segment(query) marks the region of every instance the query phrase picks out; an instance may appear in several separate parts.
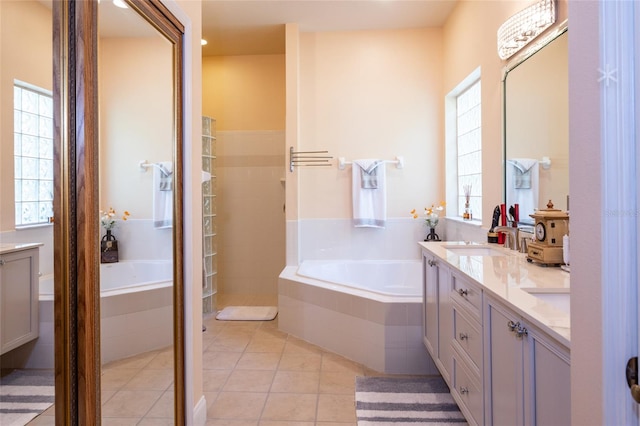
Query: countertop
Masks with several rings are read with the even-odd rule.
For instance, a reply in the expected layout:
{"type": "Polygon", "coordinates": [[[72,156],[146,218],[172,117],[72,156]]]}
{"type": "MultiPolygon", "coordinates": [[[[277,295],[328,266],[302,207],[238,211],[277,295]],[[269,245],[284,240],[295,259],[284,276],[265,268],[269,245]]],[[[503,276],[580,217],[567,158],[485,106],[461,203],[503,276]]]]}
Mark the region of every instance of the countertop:
{"type": "Polygon", "coordinates": [[[41,246],[44,244],[42,243],[0,243],[0,255],[19,251],[26,250],[41,246]]]}
{"type": "Polygon", "coordinates": [[[526,261],[526,254],[506,249],[496,244],[483,244],[455,241],[444,241],[442,242],[420,242],[419,245],[464,274],[482,287],[484,291],[501,300],[528,321],[545,331],[566,347],[570,349],[570,315],[567,309],[560,308],[551,301],[546,301],[556,296],[565,299],[567,306],[570,290],[570,274],[557,267],[548,267],[526,261]],[[470,255],[464,251],[457,254],[446,247],[456,248],[461,246],[472,247],[488,247],[499,252],[494,255],[470,255]],[[550,295],[547,300],[540,298],[550,295]]]}

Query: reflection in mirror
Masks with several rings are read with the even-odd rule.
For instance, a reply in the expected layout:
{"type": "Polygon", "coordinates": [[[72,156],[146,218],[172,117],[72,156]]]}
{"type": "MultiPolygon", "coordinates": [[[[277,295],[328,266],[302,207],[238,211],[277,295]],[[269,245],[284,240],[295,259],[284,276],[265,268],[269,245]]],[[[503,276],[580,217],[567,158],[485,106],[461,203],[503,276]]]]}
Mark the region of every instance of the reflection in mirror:
{"type": "Polygon", "coordinates": [[[507,209],[517,203],[519,207],[519,223],[532,224],[534,220],[529,216],[537,209],[545,208],[550,199],[556,209],[568,210],[569,191],[568,112],[568,68],[567,31],[562,33],[525,60],[509,68],[504,77],[505,173],[505,201],[507,209]],[[545,164],[544,157],[548,157],[550,164],[545,164]]]}
{"type": "MultiPolygon", "coordinates": [[[[48,221],[52,215],[53,177],[52,68],[52,6],[42,1],[0,1],[1,32],[0,39],[0,158],[0,266],[0,325],[0,393],[3,404],[0,414],[0,424],[24,424],[47,409],[53,402],[52,390],[54,377],[53,256],[53,227],[48,221]],[[48,395],[43,395],[32,387],[20,386],[21,395],[14,395],[12,401],[21,406],[17,411],[4,404],[7,386],[18,385],[15,381],[28,376],[40,384],[48,395]],[[27,249],[24,244],[33,244],[33,248],[27,249]]],[[[46,415],[52,417],[52,409],[46,415]]]]}
{"type": "Polygon", "coordinates": [[[111,2],[101,2],[98,10],[99,24],[98,58],[100,155],[101,262],[101,346],[103,403],[102,416],[108,419],[153,417],[157,422],[160,418],[173,419],[173,277],[173,153],[175,149],[173,44],[132,8],[118,8],[111,2]],[[115,212],[113,216],[107,215],[110,209],[115,212]]]}

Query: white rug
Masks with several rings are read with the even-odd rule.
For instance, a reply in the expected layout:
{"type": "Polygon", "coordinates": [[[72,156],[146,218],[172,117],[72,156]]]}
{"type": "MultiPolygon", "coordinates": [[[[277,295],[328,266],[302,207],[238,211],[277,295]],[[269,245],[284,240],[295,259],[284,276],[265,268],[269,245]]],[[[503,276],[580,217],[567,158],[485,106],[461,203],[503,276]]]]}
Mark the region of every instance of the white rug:
{"type": "Polygon", "coordinates": [[[442,378],[436,377],[413,378],[409,377],[368,377],[356,376],[356,392],[355,396],[357,421],[357,426],[400,426],[427,425],[442,426],[446,425],[457,426],[467,425],[466,421],[452,397],[446,384],[442,378]]]}
{"type": "Polygon", "coordinates": [[[226,321],[264,321],[273,320],[276,316],[278,312],[277,307],[273,306],[229,306],[218,312],[215,319],[226,321]]]}
{"type": "Polygon", "coordinates": [[[54,374],[52,370],[15,370],[9,374],[0,378],[0,425],[5,426],[23,426],[48,408],[54,404],[54,374]]]}

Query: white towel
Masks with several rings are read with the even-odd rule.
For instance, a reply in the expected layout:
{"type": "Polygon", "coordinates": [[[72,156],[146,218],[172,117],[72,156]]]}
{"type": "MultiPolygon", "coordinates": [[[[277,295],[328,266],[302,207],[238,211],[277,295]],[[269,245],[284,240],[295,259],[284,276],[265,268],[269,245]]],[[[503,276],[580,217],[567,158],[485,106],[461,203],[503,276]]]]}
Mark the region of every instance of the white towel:
{"type": "Polygon", "coordinates": [[[367,227],[384,228],[386,223],[386,171],[383,160],[366,159],[364,160],[354,160],[352,168],[352,191],[353,213],[353,222],[355,227],[367,227]],[[367,186],[372,186],[370,181],[368,182],[362,178],[362,171],[368,171],[370,176],[375,169],[375,189],[367,186]]]}
{"type": "Polygon", "coordinates": [[[153,171],[153,226],[157,229],[172,227],[173,215],[173,162],[161,162],[154,164],[153,171]]]}
{"type": "Polygon", "coordinates": [[[519,204],[520,220],[529,220],[528,215],[533,213],[538,208],[539,186],[539,172],[538,161],[534,159],[521,158],[507,159],[506,181],[507,201],[508,205],[519,204]],[[523,176],[523,171],[527,172],[527,177],[523,176]]]}

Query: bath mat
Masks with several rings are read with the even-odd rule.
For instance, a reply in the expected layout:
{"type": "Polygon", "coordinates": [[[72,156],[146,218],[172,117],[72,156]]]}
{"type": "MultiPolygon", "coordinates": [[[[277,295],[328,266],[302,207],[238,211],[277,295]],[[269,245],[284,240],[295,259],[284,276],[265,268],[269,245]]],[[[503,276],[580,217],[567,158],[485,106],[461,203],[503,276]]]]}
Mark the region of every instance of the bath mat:
{"type": "Polygon", "coordinates": [[[215,319],[226,321],[264,321],[273,320],[276,316],[278,312],[277,307],[273,306],[229,306],[218,312],[215,319]]]}
{"type": "Polygon", "coordinates": [[[356,413],[358,426],[407,425],[467,425],[466,421],[452,397],[446,384],[441,377],[416,378],[394,377],[365,377],[357,376],[356,381],[356,413]]]}
{"type": "Polygon", "coordinates": [[[5,426],[23,426],[54,404],[54,375],[53,370],[19,370],[14,370],[0,378],[0,425],[5,426]]]}

